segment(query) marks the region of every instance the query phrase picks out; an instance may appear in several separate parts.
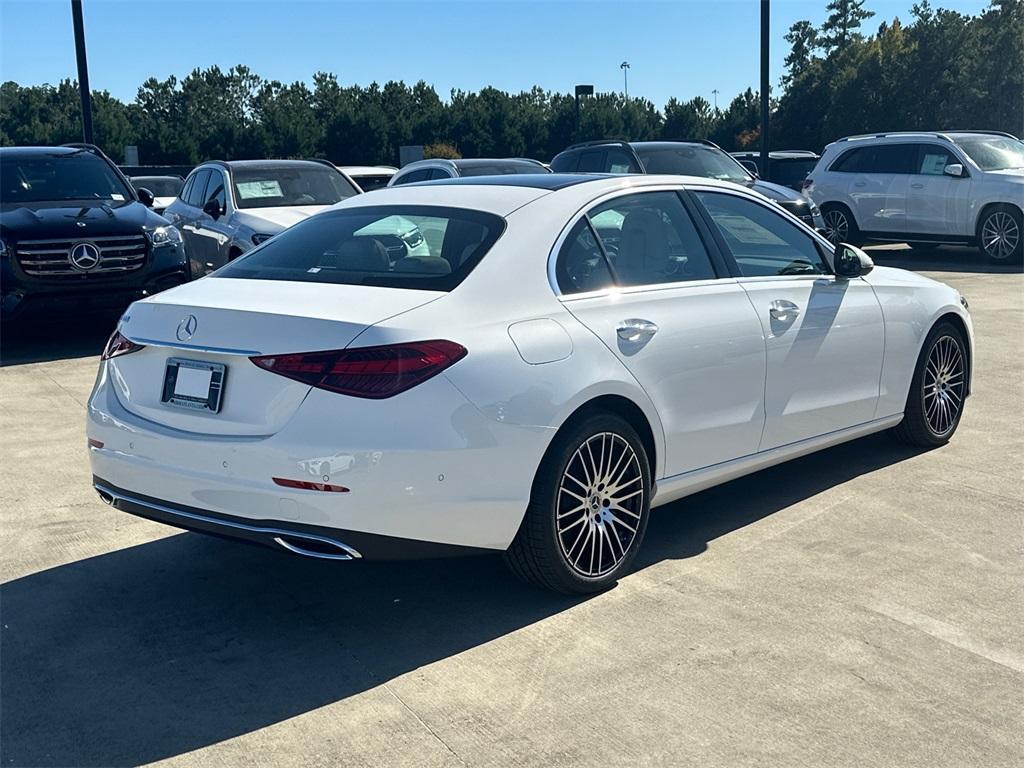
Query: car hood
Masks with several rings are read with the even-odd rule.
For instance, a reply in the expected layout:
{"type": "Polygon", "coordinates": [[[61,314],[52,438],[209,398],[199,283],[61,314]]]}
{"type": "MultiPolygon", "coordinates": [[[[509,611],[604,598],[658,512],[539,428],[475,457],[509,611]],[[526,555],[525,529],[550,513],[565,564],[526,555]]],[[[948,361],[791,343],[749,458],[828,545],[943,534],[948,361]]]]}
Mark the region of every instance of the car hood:
{"type": "Polygon", "coordinates": [[[18,206],[4,205],[0,211],[0,229],[4,237],[16,240],[33,239],[88,239],[92,237],[138,234],[144,229],[149,229],[168,224],[165,219],[137,201],[120,202],[83,200],[79,201],[48,203],[44,202],[18,206]]]}
{"type": "Polygon", "coordinates": [[[303,220],[316,213],[326,209],[331,206],[311,205],[313,206],[289,206],[247,209],[240,209],[237,215],[239,222],[259,233],[275,234],[303,220]]]}
{"type": "Polygon", "coordinates": [[[1024,183],[1024,168],[1013,168],[1009,169],[1005,169],[988,171],[984,174],[993,176],[1000,180],[1018,183],[1024,183]]]}
{"type": "Polygon", "coordinates": [[[784,186],[759,179],[757,179],[747,186],[752,189],[767,197],[772,200],[779,202],[796,202],[805,203],[806,199],[801,194],[790,188],[784,186]]]}

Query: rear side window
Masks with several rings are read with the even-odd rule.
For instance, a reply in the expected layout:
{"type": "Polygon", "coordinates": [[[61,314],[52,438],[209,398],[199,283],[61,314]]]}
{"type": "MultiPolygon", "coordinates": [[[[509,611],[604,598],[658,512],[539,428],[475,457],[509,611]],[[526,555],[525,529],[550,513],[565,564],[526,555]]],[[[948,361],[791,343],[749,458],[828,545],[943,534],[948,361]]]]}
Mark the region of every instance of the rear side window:
{"type": "Polygon", "coordinates": [[[431,169],[428,168],[424,169],[419,169],[411,171],[406,174],[402,175],[396,180],[394,181],[393,186],[397,186],[429,180],[431,176],[431,169]]]}
{"type": "Polygon", "coordinates": [[[729,194],[697,191],[696,195],[704,206],[724,239],[743,276],[761,276],[819,274],[828,273],[828,268],[815,242],[805,233],[782,216],[755,202],[729,194]]]}
{"type": "Polygon", "coordinates": [[[844,153],[830,166],[829,170],[833,172],[857,173],[860,169],[860,162],[864,149],[858,148],[849,150],[844,153]]]}
{"type": "Polygon", "coordinates": [[[914,172],[917,155],[917,144],[885,144],[865,148],[865,156],[861,162],[860,172],[865,173],[898,174],[910,174],[914,172]]]}
{"type": "Polygon", "coordinates": [[[306,219],[217,271],[213,277],[294,281],[451,291],[472,271],[504,231],[505,223],[502,217],[474,210],[426,206],[372,206],[329,211],[306,219]]]}

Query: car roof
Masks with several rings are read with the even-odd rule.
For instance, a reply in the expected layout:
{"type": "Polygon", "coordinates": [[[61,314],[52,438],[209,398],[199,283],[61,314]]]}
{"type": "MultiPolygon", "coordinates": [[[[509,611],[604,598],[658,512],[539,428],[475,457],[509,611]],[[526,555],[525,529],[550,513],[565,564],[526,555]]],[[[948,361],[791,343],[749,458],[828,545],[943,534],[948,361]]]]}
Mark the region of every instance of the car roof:
{"type": "Polygon", "coordinates": [[[232,169],[253,169],[299,167],[335,167],[327,163],[314,160],[261,159],[260,159],[258,160],[237,160],[229,161],[211,160],[205,161],[198,165],[215,165],[226,166],[232,169]]]}
{"type": "Polygon", "coordinates": [[[11,155],[71,155],[91,151],[83,147],[53,146],[15,146],[13,147],[0,147],[0,153],[11,155]]]}
{"type": "Polygon", "coordinates": [[[336,204],[336,208],[390,205],[440,206],[464,208],[483,211],[506,216],[521,207],[548,195],[575,193],[591,200],[609,192],[634,188],[641,190],[648,187],[687,186],[713,187],[741,194],[749,194],[746,189],[733,183],[698,177],[675,175],[615,174],[565,174],[557,173],[466,177],[409,184],[378,190],[371,195],[358,195],[336,204]]]}
{"type": "MultiPolygon", "coordinates": [[[[815,159],[819,157],[817,153],[807,150],[777,150],[769,152],[769,159],[815,159]]],[[[757,151],[743,151],[730,153],[733,157],[745,159],[758,159],[761,154],[757,151]]]]}

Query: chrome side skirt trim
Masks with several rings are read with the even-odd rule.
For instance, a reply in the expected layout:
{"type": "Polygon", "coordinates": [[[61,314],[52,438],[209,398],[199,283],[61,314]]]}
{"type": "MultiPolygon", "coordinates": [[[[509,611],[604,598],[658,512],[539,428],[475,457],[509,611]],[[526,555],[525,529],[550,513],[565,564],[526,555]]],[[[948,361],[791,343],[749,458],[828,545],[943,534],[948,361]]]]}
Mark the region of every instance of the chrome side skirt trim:
{"type": "Polygon", "coordinates": [[[170,517],[201,524],[216,529],[224,529],[225,535],[229,535],[232,530],[266,538],[287,551],[309,557],[332,560],[350,560],[359,559],[363,556],[355,549],[339,541],[319,535],[239,523],[192,513],[128,495],[99,483],[94,483],[94,487],[104,502],[117,508],[119,501],[159,512],[170,517]],[[306,548],[301,545],[302,541],[313,542],[319,545],[334,548],[339,551],[334,553],[306,548]]]}
{"type": "Polygon", "coordinates": [[[671,502],[711,487],[805,455],[896,426],[904,417],[900,413],[830,433],[696,470],[658,480],[651,507],[671,502]]]}

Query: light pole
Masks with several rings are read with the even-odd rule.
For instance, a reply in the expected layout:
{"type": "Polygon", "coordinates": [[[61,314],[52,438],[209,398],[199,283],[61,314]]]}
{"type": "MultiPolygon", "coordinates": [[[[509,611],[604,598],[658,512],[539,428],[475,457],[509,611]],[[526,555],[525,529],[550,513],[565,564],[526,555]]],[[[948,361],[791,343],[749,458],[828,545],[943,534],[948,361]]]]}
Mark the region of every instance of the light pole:
{"type": "Polygon", "coordinates": [[[90,88],[89,84],[81,0],[71,0],[71,4],[76,52],[82,118],[83,138],[85,143],[93,144],[93,135],[90,88]]]}
{"type": "Polygon", "coordinates": [[[624,97],[627,102],[628,100],[628,70],[630,69],[630,65],[627,61],[623,61],[620,65],[620,69],[622,69],[624,78],[624,97]]]}
{"type": "Polygon", "coordinates": [[[720,93],[718,88],[712,90],[714,106],[714,111],[716,112],[718,111],[717,100],[717,95],[720,93]]]}
{"type": "Polygon", "coordinates": [[[770,158],[769,154],[770,140],[769,122],[770,118],[769,91],[769,47],[770,29],[769,25],[770,11],[770,0],[761,0],[761,16],[760,23],[761,39],[760,43],[761,49],[760,95],[761,99],[761,119],[759,172],[762,178],[769,178],[769,170],[770,158]]]}
{"type": "Polygon", "coordinates": [[[576,141],[579,141],[580,135],[580,96],[587,95],[592,96],[594,92],[594,86],[587,84],[577,84],[574,89],[575,103],[575,127],[576,141]]]}

